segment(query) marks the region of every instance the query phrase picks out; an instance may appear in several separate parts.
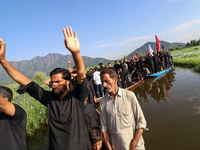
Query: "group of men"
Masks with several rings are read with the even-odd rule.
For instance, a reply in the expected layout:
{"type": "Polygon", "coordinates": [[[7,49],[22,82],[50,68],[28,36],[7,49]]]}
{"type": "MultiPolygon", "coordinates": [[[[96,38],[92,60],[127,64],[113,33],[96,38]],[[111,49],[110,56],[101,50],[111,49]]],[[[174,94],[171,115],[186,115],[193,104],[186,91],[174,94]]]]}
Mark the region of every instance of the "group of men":
{"type": "MultiPolygon", "coordinates": [[[[101,68],[108,68],[114,70],[117,74],[118,81],[117,83],[119,87],[124,88],[125,88],[131,85],[136,81],[136,82],[141,80],[147,76],[161,71],[170,68],[173,64],[172,57],[168,51],[166,49],[165,51],[163,46],[163,49],[164,50],[157,52],[159,53],[153,53],[152,56],[149,52],[146,56],[140,56],[137,58],[127,59],[127,62],[124,55],[124,58],[118,62],[119,61],[115,60],[115,64],[112,66],[110,62],[109,62],[107,67],[103,67],[105,66],[101,63],[99,64],[100,66],[99,71],[103,69],[101,68]]],[[[93,74],[94,77],[94,71],[92,71],[92,67],[88,72],[89,74],[93,74]]],[[[99,68],[95,67],[94,70],[97,70],[99,68]]],[[[98,93],[98,89],[96,92],[98,93]]]]}
{"type": "MultiPolygon", "coordinates": [[[[96,142],[91,144],[91,141],[99,142],[95,139],[97,130],[91,131],[90,129],[90,136],[87,128],[85,116],[83,110],[85,101],[87,101],[90,90],[88,86],[88,79],[85,72],[85,67],[80,52],[80,45],[76,31],[72,32],[72,27],[62,28],[65,39],[65,47],[71,52],[75,65],[77,77],[72,87],[71,84],[71,73],[66,68],[56,68],[50,72],[50,82],[52,91],[47,91],[40,87],[36,82],[32,81],[13,67],[5,58],[6,43],[0,37],[0,63],[11,78],[19,84],[20,86],[18,93],[22,94],[26,92],[47,107],[47,111],[49,126],[49,143],[48,150],[86,150],[99,149],[96,142]],[[89,137],[93,134],[93,138],[89,137]]],[[[103,68],[100,73],[101,82],[106,93],[100,101],[100,124],[103,135],[105,145],[107,150],[144,150],[144,141],[142,137],[143,130],[146,130],[146,121],[136,97],[134,93],[119,87],[118,84],[118,75],[113,69],[103,68]]],[[[26,112],[19,106],[10,102],[12,98],[12,91],[5,87],[0,87],[0,149],[15,150],[26,150],[26,112]]]]}

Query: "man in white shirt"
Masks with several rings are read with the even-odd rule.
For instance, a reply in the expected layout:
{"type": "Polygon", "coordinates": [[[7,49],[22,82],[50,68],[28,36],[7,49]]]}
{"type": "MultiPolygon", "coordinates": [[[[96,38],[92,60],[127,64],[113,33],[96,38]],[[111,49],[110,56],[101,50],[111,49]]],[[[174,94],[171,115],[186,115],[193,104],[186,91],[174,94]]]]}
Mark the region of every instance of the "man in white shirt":
{"type": "Polygon", "coordinates": [[[101,79],[103,86],[107,92],[100,102],[100,120],[101,126],[103,133],[105,142],[107,149],[112,150],[143,150],[145,149],[144,145],[144,141],[142,135],[144,129],[146,129],[146,121],[142,111],[136,97],[134,93],[125,89],[123,89],[117,86],[117,76],[116,72],[111,69],[104,69],[101,73],[101,79]]]}
{"type": "Polygon", "coordinates": [[[93,78],[95,90],[97,95],[97,97],[103,97],[103,88],[102,83],[100,77],[100,72],[99,72],[97,67],[94,68],[95,72],[93,74],[93,78]]]}

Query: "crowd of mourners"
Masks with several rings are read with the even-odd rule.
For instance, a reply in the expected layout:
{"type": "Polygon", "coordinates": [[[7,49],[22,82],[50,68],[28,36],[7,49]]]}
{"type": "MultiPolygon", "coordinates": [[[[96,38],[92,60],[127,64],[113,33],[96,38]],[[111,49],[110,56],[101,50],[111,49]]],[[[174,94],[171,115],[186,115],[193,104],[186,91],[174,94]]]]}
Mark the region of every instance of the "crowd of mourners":
{"type": "Polygon", "coordinates": [[[109,61],[105,67],[103,63],[99,63],[99,67],[91,68],[87,71],[87,76],[88,80],[92,82],[96,93],[97,97],[102,97],[104,92],[100,77],[100,71],[106,68],[112,69],[113,70],[117,73],[118,79],[117,83],[119,87],[124,88],[125,88],[143,79],[148,76],[161,71],[169,69],[173,64],[172,60],[172,56],[170,54],[167,50],[163,50],[155,54],[154,51],[151,56],[149,53],[145,56],[140,56],[137,58],[125,59],[125,57],[119,61],[115,60],[113,67],[109,61]]]}
{"type": "MultiPolygon", "coordinates": [[[[107,67],[100,63],[100,67],[91,68],[85,74],[85,68],[80,51],[80,44],[78,40],[76,30],[73,35],[71,26],[62,29],[65,39],[65,47],[71,52],[75,65],[72,71],[70,64],[71,63],[68,59],[68,69],[62,68],[55,68],[50,73],[50,79],[46,82],[52,89],[52,91],[46,91],[35,82],[29,79],[13,67],[5,58],[6,43],[0,37],[0,63],[11,78],[21,86],[17,91],[20,95],[26,92],[42,104],[47,107],[48,120],[49,126],[49,143],[48,150],[105,150],[145,150],[142,134],[144,130],[148,130],[143,112],[134,93],[125,89],[128,86],[144,78],[149,75],[168,68],[172,65],[172,58],[168,52],[164,51],[151,55],[142,56],[126,60],[125,57],[120,61],[116,61],[113,66],[109,62],[107,67]],[[96,103],[100,103],[100,114],[96,108],[96,103]]],[[[0,149],[15,150],[26,150],[26,112],[18,105],[11,103],[13,94],[9,88],[0,85],[0,149]]]]}

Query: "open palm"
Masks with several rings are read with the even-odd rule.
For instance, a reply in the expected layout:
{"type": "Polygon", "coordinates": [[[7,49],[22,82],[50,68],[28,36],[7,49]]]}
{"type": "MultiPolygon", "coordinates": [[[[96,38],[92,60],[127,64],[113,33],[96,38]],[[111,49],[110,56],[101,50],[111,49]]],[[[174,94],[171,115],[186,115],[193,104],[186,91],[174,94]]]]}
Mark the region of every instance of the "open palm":
{"type": "Polygon", "coordinates": [[[65,30],[65,28],[63,28],[63,33],[65,37],[65,45],[68,50],[72,53],[76,52],[80,52],[80,45],[79,41],[77,37],[77,33],[78,32],[74,31],[74,37],[73,35],[72,28],[67,26],[65,30]]]}

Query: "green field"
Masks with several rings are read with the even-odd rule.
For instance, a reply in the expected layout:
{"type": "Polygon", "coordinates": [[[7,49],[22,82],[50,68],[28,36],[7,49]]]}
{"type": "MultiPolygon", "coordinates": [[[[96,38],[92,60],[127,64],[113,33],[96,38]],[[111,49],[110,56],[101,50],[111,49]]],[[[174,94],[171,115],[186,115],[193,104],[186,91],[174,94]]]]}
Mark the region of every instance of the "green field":
{"type": "Polygon", "coordinates": [[[183,67],[190,68],[194,71],[196,72],[200,72],[200,46],[192,46],[194,47],[185,48],[177,50],[171,51],[171,55],[173,56],[173,61],[175,66],[179,66],[183,67]]]}

